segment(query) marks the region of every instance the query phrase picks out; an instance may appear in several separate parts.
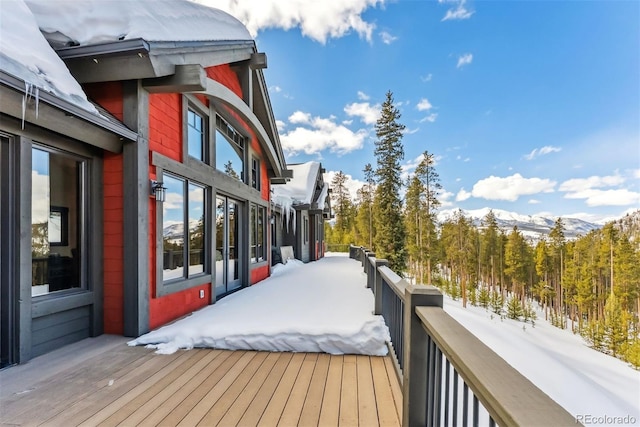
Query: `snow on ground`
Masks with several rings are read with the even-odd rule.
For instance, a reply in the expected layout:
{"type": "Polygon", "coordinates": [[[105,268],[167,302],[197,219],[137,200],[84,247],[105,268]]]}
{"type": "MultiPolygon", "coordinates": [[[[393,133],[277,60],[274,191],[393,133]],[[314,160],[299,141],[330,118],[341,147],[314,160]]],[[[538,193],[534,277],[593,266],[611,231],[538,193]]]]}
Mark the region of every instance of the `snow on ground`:
{"type": "Polygon", "coordinates": [[[631,425],[640,425],[640,372],[634,370],[624,362],[589,348],[579,335],[573,335],[570,331],[558,329],[542,319],[538,319],[534,326],[508,319],[501,320],[500,317],[482,308],[468,305],[466,309],[461,307],[461,301],[454,301],[445,295],[444,310],[476,336],[517,370],[584,424],[609,424],[601,417],[633,417],[631,425]],[[596,422],[586,422],[591,415],[596,422]]]}
{"type": "MultiPolygon", "coordinates": [[[[294,260],[276,266],[271,277],[249,288],[244,289],[183,319],[133,340],[130,345],[152,344],[161,353],[171,353],[180,348],[207,347],[254,350],[373,354],[382,356],[388,352],[384,341],[390,340],[389,333],[380,316],[372,316],[373,294],[365,286],[365,276],[357,262],[339,254],[328,254],[323,260],[306,264],[294,260]]],[[[640,372],[635,371],[622,361],[590,349],[580,337],[566,330],[561,330],[539,319],[534,326],[499,317],[479,307],[461,308],[461,302],[445,297],[444,310],[585,425],[609,425],[606,417],[628,417],[626,425],[640,425],[640,372]]]]}
{"type": "Polygon", "coordinates": [[[170,354],[181,348],[206,347],[225,349],[309,352],[324,352],[334,354],[353,354],[386,355],[389,332],[381,316],[373,316],[374,301],[372,292],[365,287],[365,277],[354,261],[345,256],[328,254],[324,259],[306,264],[293,259],[285,265],[276,265],[272,276],[255,285],[241,290],[182,319],[153,331],[129,342],[129,346],[151,344],[161,354],[170,354]]]}

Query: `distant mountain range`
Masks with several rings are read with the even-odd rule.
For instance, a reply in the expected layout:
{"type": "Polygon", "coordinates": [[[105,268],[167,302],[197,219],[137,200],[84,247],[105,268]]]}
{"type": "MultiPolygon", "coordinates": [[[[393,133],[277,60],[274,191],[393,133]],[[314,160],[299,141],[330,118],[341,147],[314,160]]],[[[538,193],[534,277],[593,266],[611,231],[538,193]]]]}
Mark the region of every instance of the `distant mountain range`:
{"type": "MultiPolygon", "coordinates": [[[[557,217],[551,217],[524,215],[512,212],[496,209],[492,209],[497,221],[499,227],[506,232],[510,232],[515,225],[523,235],[537,241],[543,237],[547,236],[554,226],[557,217]]],[[[584,235],[593,230],[602,228],[601,224],[592,223],[576,218],[562,217],[564,228],[564,234],[567,239],[574,239],[579,235],[584,235]]],[[[465,217],[471,218],[475,226],[482,227],[482,219],[487,215],[490,209],[488,208],[473,210],[462,210],[465,217]]],[[[459,209],[452,209],[450,210],[443,210],[438,213],[438,221],[443,222],[452,217],[459,209]]]]}

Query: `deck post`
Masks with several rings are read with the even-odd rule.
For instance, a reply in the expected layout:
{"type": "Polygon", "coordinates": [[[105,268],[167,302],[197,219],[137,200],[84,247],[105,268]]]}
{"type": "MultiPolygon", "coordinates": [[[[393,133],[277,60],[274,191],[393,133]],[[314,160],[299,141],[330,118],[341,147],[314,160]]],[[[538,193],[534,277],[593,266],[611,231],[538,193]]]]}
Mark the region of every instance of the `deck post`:
{"type": "Polygon", "coordinates": [[[373,286],[374,300],[374,315],[382,315],[382,288],[383,284],[382,280],[382,276],[379,271],[379,267],[388,266],[388,260],[384,259],[375,259],[374,282],[373,286]]]}
{"type": "Polygon", "coordinates": [[[367,255],[367,257],[365,265],[365,271],[367,275],[367,288],[373,288],[374,281],[375,275],[374,269],[375,267],[375,253],[370,251],[367,255]]]}
{"type": "Polygon", "coordinates": [[[416,306],[434,306],[443,307],[443,297],[439,290],[433,286],[411,285],[407,283],[405,288],[404,307],[404,331],[403,374],[403,427],[416,426],[424,426],[428,424],[427,404],[428,380],[433,380],[428,378],[428,337],[422,326],[421,321],[415,312],[416,306]]]}

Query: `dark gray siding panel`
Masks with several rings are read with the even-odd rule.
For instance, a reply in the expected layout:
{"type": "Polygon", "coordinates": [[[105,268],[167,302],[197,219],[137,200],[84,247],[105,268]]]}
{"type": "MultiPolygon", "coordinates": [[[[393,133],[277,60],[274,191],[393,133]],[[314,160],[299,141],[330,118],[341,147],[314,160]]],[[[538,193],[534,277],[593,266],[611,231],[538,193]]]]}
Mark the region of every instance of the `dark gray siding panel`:
{"type": "Polygon", "coordinates": [[[90,306],[85,306],[74,309],[56,313],[46,316],[35,318],[32,321],[32,349],[31,356],[35,357],[76,341],[86,338],[90,336],[90,306]]]}

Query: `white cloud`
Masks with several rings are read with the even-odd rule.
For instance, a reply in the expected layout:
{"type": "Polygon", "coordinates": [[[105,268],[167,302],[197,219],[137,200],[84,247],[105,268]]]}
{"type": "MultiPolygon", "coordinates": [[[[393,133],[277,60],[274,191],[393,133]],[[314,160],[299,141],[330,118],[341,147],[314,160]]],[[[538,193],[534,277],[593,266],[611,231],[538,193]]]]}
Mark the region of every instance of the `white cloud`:
{"type": "MultiPolygon", "coordinates": [[[[366,182],[355,179],[349,174],[345,174],[346,179],[345,186],[349,192],[349,194],[352,200],[356,200],[357,196],[357,191],[363,187],[366,183],[366,182]]],[[[339,171],[328,171],[323,174],[324,181],[330,185],[333,179],[338,172],[339,171]]]]}
{"type": "Polygon", "coordinates": [[[280,86],[274,85],[275,86],[271,86],[267,89],[271,92],[280,93],[282,90],[280,86]]]}
{"type": "Polygon", "coordinates": [[[456,196],[456,201],[464,201],[470,198],[473,195],[469,192],[468,192],[463,188],[461,188],[456,196]]]}
{"type": "Polygon", "coordinates": [[[635,169],[634,171],[633,169],[631,173],[634,178],[639,179],[640,179],[640,169],[635,169]]]}
{"type": "Polygon", "coordinates": [[[616,186],[624,183],[626,179],[617,173],[616,175],[602,176],[593,176],[586,178],[576,178],[565,181],[560,185],[559,190],[567,192],[578,192],[588,190],[595,188],[599,188],[616,186]]]}
{"type": "Polygon", "coordinates": [[[442,21],[453,20],[460,20],[469,19],[473,15],[474,11],[469,10],[465,7],[466,1],[462,0],[458,2],[456,8],[450,8],[446,13],[442,20],[442,21]]]}
{"type": "Polygon", "coordinates": [[[506,177],[499,177],[493,176],[480,180],[474,184],[471,193],[473,197],[482,198],[489,200],[497,200],[516,201],[520,196],[553,192],[556,182],[548,179],[536,178],[525,178],[517,172],[516,174],[506,177]]]}
{"type": "Polygon", "coordinates": [[[427,111],[434,107],[433,106],[426,98],[422,98],[418,103],[416,106],[416,108],[420,111],[427,111]]]}
{"type": "Polygon", "coordinates": [[[327,149],[338,154],[344,154],[362,148],[365,139],[368,135],[367,131],[363,129],[354,132],[341,124],[337,124],[333,116],[329,118],[313,117],[310,114],[297,111],[289,117],[289,121],[293,124],[305,125],[299,126],[279,136],[284,150],[289,154],[295,154],[301,152],[308,154],[315,154],[327,149]]]}
{"type": "Polygon", "coordinates": [[[370,98],[370,96],[365,93],[361,91],[358,91],[357,94],[357,96],[359,100],[368,101],[370,98]]]}
{"type": "Polygon", "coordinates": [[[527,160],[532,160],[537,157],[555,152],[559,152],[562,150],[561,147],[547,146],[545,146],[540,148],[536,148],[526,155],[523,157],[527,160]]]}
{"type": "Polygon", "coordinates": [[[432,123],[435,122],[438,116],[438,113],[431,113],[419,121],[421,123],[428,122],[432,123]]]}
{"type": "Polygon", "coordinates": [[[343,125],[348,126],[352,124],[353,122],[353,120],[343,120],[342,123],[343,125]]]}
{"type": "Polygon", "coordinates": [[[404,132],[403,130],[403,135],[409,135],[414,134],[418,132],[420,128],[419,127],[414,129],[405,128],[404,132]]]}
{"type": "Polygon", "coordinates": [[[454,195],[452,192],[444,191],[438,195],[438,199],[440,202],[440,207],[443,208],[449,207],[453,206],[453,202],[450,200],[452,199],[454,195]]]}
{"type": "Polygon", "coordinates": [[[470,53],[466,53],[458,57],[457,68],[459,68],[463,67],[463,66],[471,63],[473,59],[473,55],[470,53]]]}
{"type": "Polygon", "coordinates": [[[432,73],[429,73],[429,74],[425,76],[421,76],[420,78],[423,82],[427,82],[431,81],[433,76],[432,73]]]}
{"type": "Polygon", "coordinates": [[[353,32],[357,33],[359,37],[371,42],[375,24],[363,20],[362,15],[370,7],[384,6],[385,0],[330,0],[306,2],[298,0],[199,0],[199,2],[224,10],[243,22],[254,37],[259,31],[270,28],[280,28],[286,30],[298,27],[303,35],[321,43],[325,44],[328,38],[340,38],[353,32]]]}
{"type": "Polygon", "coordinates": [[[535,199],[531,199],[527,202],[530,204],[539,204],[542,202],[539,200],[535,199]]]}
{"type": "MultiPolygon", "coordinates": [[[[576,178],[565,181],[560,185],[559,190],[566,192],[564,197],[568,199],[584,199],[586,204],[591,207],[600,206],[627,206],[640,204],[640,193],[626,188],[607,188],[610,187],[618,187],[626,182],[626,178],[617,172],[613,175],[603,176],[591,176],[587,178],[576,178]]],[[[634,177],[638,172],[634,170],[629,174],[634,177]]]]}
{"type": "Polygon", "coordinates": [[[380,115],[381,106],[377,104],[371,106],[369,102],[365,102],[359,103],[355,102],[344,107],[344,110],[347,115],[359,117],[362,122],[366,124],[375,124],[377,121],[380,115]]]}
{"type": "Polygon", "coordinates": [[[586,204],[591,207],[602,206],[623,206],[636,205],[640,204],[640,193],[628,190],[629,189],[611,189],[607,190],[593,189],[589,189],[585,190],[565,194],[564,198],[571,199],[585,199],[586,204]]]}
{"type": "Polygon", "coordinates": [[[286,127],[286,123],[285,122],[280,120],[276,120],[276,127],[279,129],[284,129],[286,127]]]}
{"type": "Polygon", "coordinates": [[[296,111],[288,118],[289,122],[295,124],[309,124],[311,121],[311,116],[309,113],[305,113],[300,111],[296,111]]]}
{"type": "Polygon", "coordinates": [[[389,45],[398,39],[398,37],[392,35],[388,32],[387,31],[383,31],[379,33],[379,35],[383,43],[389,45]]]}

